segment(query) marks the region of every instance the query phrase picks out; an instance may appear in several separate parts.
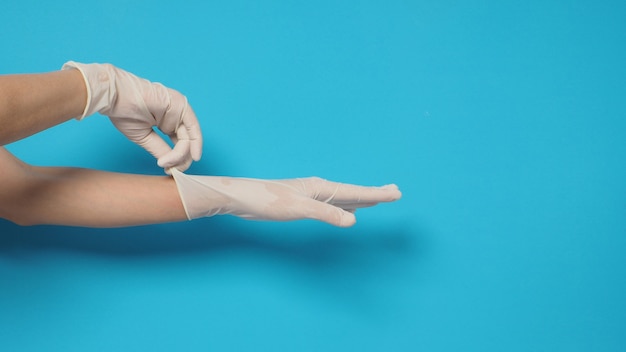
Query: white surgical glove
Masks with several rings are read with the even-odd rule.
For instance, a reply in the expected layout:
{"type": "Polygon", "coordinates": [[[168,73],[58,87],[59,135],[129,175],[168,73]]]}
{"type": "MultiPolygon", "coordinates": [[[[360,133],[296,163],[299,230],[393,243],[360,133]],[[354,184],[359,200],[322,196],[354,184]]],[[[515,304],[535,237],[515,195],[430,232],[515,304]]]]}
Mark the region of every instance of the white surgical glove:
{"type": "Polygon", "coordinates": [[[381,202],[391,202],[400,198],[401,194],[396,185],[389,185],[381,187],[367,187],[331,182],[317,177],[279,180],[267,180],[243,178],[187,175],[173,168],[171,172],[174,178],[187,215],[190,220],[207,216],[230,214],[246,219],[283,221],[303,219],[314,219],[326,222],[336,226],[347,227],[354,225],[356,221],[354,214],[357,208],[373,206],[381,202]]]}
{"type": "Polygon", "coordinates": [[[88,96],[86,108],[79,120],[96,112],[108,116],[117,129],[131,140],[145,149],[158,159],[158,165],[166,170],[174,166],[183,171],[187,169],[193,160],[199,160],[202,153],[202,137],[198,121],[185,96],[175,90],[166,87],[159,83],[154,83],[109,64],[85,64],[69,61],[63,65],[62,69],[76,68],[81,72],[86,83],[88,96]],[[153,130],[153,126],[157,127],[173,141],[175,145],[173,149],[153,130]]]}

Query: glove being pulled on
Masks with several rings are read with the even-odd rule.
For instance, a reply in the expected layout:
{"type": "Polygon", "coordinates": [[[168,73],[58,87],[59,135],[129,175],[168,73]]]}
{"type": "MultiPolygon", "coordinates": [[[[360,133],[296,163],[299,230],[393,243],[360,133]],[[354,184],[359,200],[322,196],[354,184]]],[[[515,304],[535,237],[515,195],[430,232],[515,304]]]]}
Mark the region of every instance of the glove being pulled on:
{"type": "Polygon", "coordinates": [[[317,177],[277,180],[267,180],[247,178],[187,175],[173,168],[171,172],[174,178],[188,218],[193,219],[218,215],[230,214],[246,219],[284,221],[303,219],[316,219],[336,226],[347,227],[354,225],[356,219],[353,213],[359,208],[373,206],[381,202],[391,202],[399,199],[402,195],[395,184],[379,187],[365,187],[328,181],[317,177]]]}
{"type": "Polygon", "coordinates": [[[63,65],[62,69],[76,68],[82,73],[87,89],[87,103],[83,113],[79,120],[96,112],[109,117],[114,126],[131,140],[145,149],[158,159],[158,165],[166,170],[172,167],[185,171],[193,160],[199,160],[202,153],[202,137],[198,121],[195,114],[182,94],[159,83],[154,83],[109,64],[86,64],[69,61],[63,65]],[[170,138],[175,145],[173,150],[153,129],[154,125],[170,138]]]}

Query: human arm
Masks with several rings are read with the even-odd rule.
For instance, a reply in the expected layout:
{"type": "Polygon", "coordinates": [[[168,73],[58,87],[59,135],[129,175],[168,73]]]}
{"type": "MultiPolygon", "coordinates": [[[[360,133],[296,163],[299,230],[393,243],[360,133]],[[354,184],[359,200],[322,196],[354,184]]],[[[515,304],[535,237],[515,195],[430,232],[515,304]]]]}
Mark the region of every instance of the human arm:
{"type": "Polygon", "coordinates": [[[279,180],[268,180],[210,176],[189,176],[173,170],[177,185],[172,177],[124,174],[76,168],[42,167],[31,166],[22,162],[0,146],[0,217],[22,225],[51,224],[91,227],[117,227],[178,221],[213,215],[229,214],[249,219],[282,221],[304,219],[314,219],[344,227],[354,225],[353,211],[359,208],[399,199],[401,194],[394,185],[382,187],[365,187],[336,183],[314,178],[279,180]]]}
{"type": "Polygon", "coordinates": [[[90,227],[118,227],[181,221],[187,219],[174,182],[170,177],[117,173],[78,168],[32,166],[17,159],[4,148],[0,147],[0,217],[21,225],[51,224],[90,227]]]}
{"type": "Polygon", "coordinates": [[[5,145],[64,122],[82,114],[87,98],[87,93],[83,79],[78,70],[64,70],[38,74],[27,74],[5,75],[0,76],[0,145],[5,145]]]}
{"type": "Polygon", "coordinates": [[[185,96],[174,90],[142,78],[109,64],[83,64],[70,61],[63,66],[63,70],[50,73],[0,76],[0,145],[5,145],[76,117],[80,119],[98,112],[109,117],[114,126],[131,140],[145,149],[158,159],[158,165],[166,169],[173,167],[185,171],[190,165],[192,160],[199,160],[202,153],[202,137],[198,121],[185,96]],[[152,128],[157,127],[175,143],[173,150],[152,128]]]}
{"type": "Polygon", "coordinates": [[[302,219],[313,219],[329,223],[336,226],[347,227],[354,225],[356,221],[354,213],[361,208],[374,206],[383,202],[392,202],[400,199],[401,193],[395,184],[378,187],[367,187],[330,181],[317,177],[270,180],[213,176],[187,175],[177,170],[172,170],[188,218],[192,219],[209,216],[231,214],[245,219],[261,220],[288,221],[302,219]]]}

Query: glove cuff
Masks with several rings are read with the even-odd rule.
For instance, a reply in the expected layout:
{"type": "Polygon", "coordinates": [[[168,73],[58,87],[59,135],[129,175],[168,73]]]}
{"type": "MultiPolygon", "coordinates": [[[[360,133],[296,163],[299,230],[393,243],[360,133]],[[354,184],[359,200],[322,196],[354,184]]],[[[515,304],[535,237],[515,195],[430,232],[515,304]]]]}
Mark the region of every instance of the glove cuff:
{"type": "Polygon", "coordinates": [[[187,205],[188,201],[185,196],[185,190],[183,178],[186,176],[181,172],[175,168],[171,168],[170,171],[175,181],[180,198],[188,220],[192,220],[196,218],[191,215],[187,205]]]}
{"type": "Polygon", "coordinates": [[[87,102],[84,110],[81,116],[75,118],[80,121],[85,117],[100,111],[109,106],[112,99],[115,95],[115,89],[110,89],[115,87],[112,77],[108,72],[106,64],[83,64],[72,61],[68,61],[62,66],[62,70],[75,68],[79,70],[84,79],[87,91],[87,102]]]}

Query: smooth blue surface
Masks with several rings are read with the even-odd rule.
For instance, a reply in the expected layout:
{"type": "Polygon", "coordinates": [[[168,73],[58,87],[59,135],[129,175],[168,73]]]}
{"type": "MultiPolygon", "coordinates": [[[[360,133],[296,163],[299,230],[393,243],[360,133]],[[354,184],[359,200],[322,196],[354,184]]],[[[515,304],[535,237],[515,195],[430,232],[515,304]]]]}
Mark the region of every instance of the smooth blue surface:
{"type": "MultiPolygon", "coordinates": [[[[47,227],[22,228],[0,220],[0,351],[232,350],[361,351],[625,351],[626,345],[626,7],[622,1],[465,1],[214,2],[118,1],[22,1],[3,4],[0,14],[1,72],[40,72],[58,69],[66,60],[108,62],[185,92],[200,118],[206,138],[205,155],[189,172],[271,178],[316,175],[335,180],[364,184],[398,183],[405,194],[401,201],[361,211],[354,229],[338,229],[311,221],[292,223],[258,223],[223,217],[178,224],[111,230],[47,227]]],[[[126,140],[103,117],[91,117],[81,123],[72,121],[7,147],[27,162],[40,165],[70,165],[149,174],[161,173],[149,155],[126,140]]]]}

